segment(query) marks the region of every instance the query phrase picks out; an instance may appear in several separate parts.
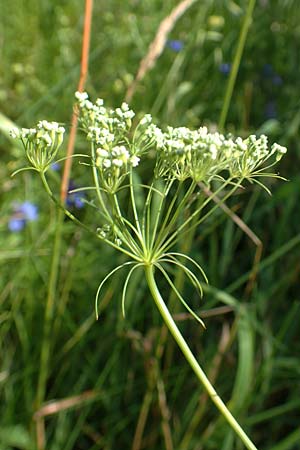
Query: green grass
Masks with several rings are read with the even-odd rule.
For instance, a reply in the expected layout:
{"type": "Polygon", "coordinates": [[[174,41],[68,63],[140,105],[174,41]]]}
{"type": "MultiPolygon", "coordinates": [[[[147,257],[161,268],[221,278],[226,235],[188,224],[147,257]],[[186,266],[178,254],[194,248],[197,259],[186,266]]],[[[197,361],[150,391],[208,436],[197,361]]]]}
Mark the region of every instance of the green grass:
{"type": "MultiPolygon", "coordinates": [[[[245,290],[253,262],[256,245],[219,209],[206,226],[197,230],[191,246],[191,254],[204,267],[210,281],[201,304],[193,291],[184,285],[184,293],[199,312],[228,304],[233,311],[205,319],[207,328],[205,332],[190,318],[177,323],[222,396],[261,450],[297,450],[299,443],[299,328],[300,314],[299,291],[299,165],[300,149],[298,135],[300,116],[298,63],[299,45],[299,6],[296,0],[279,1],[257,2],[229,109],[225,130],[243,134],[266,129],[271,138],[289,147],[289,154],[280,164],[280,174],[289,179],[288,184],[277,180],[272,186],[272,198],[252,187],[229,205],[262,240],[265,249],[251,293],[245,290]],[[276,117],[266,118],[266,107],[276,104],[276,117]],[[281,77],[282,84],[271,84],[274,73],[281,77]],[[266,76],[266,64],[272,65],[272,73],[266,76]]],[[[161,340],[161,321],[139,272],[134,275],[128,291],[126,320],[122,318],[120,293],[124,279],[121,274],[113,279],[102,301],[103,310],[99,322],[94,319],[94,297],[100,281],[121,259],[116,254],[77,229],[66,219],[63,223],[60,263],[55,293],[45,402],[67,399],[91,390],[95,395],[45,418],[47,450],[131,449],[142,404],[147,414],[141,449],[166,449],[166,427],[170,426],[173,450],[227,450],[242,449],[194,379],[182,356],[168,336],[162,358],[156,361],[157,346],[161,340]],[[162,400],[162,388],[165,392],[169,416],[162,400]]],[[[37,178],[26,172],[11,179],[10,174],[25,163],[23,154],[3,133],[0,137],[1,152],[0,287],[0,450],[35,449],[35,412],[43,329],[57,212],[43,191],[37,178]],[[6,226],[13,212],[13,203],[26,200],[38,204],[40,217],[18,233],[11,233],[6,226]]],[[[1,113],[20,126],[29,126],[44,117],[69,124],[73,99],[79,74],[80,46],[83,16],[83,2],[15,1],[1,3],[0,26],[4,34],[1,48],[0,89],[1,113]]],[[[221,62],[232,62],[247,2],[225,2],[216,0],[195,3],[176,25],[169,38],[184,41],[184,49],[177,54],[168,47],[138,87],[131,103],[135,110],[153,113],[161,122],[195,127],[205,123],[213,128],[218,123],[228,79],[219,69],[221,62]]],[[[161,21],[178,2],[173,1],[113,2],[95,2],[94,10],[88,90],[115,106],[124,98],[126,90],[161,21]]],[[[74,164],[73,177],[78,184],[84,184],[79,168],[74,164]]],[[[92,213],[86,207],[78,212],[88,220],[93,220],[92,213]]],[[[59,190],[59,173],[52,173],[52,185],[59,190]]],[[[79,137],[78,150],[86,151],[79,137]]]]}

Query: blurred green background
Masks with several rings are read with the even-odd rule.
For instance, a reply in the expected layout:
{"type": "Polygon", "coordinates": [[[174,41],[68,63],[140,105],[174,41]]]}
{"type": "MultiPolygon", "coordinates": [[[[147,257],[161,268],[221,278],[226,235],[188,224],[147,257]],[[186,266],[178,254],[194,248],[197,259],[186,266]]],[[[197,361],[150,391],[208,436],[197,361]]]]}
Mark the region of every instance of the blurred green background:
{"type": "MultiPolygon", "coordinates": [[[[36,449],[36,424],[44,425],[47,450],[142,449],[161,450],[230,450],[243,448],[198,386],[190,369],[169,337],[161,359],[156,359],[156,349],[161,336],[162,323],[142,279],[136,276],[130,286],[126,320],[121,316],[120,295],[123,276],[113,278],[102,300],[102,316],[95,322],[94,300],[97,287],[103,278],[119,261],[119,256],[65,220],[51,331],[51,350],[44,404],[51,401],[54,408],[51,415],[36,415],[36,393],[40,367],[45,309],[57,226],[57,213],[41,186],[39,179],[27,171],[11,179],[11,173],[25,164],[24,154],[8,136],[9,120],[21,127],[29,127],[42,118],[62,122],[69,130],[74,94],[79,80],[84,2],[77,0],[0,0],[0,149],[1,153],[0,284],[0,450],[36,449]]],[[[193,257],[203,265],[210,282],[201,305],[194,292],[184,287],[194,307],[202,313],[207,327],[205,331],[184,315],[179,325],[220,394],[261,450],[300,450],[300,300],[299,295],[300,245],[300,150],[299,135],[300,113],[300,9],[298,0],[257,0],[225,126],[226,131],[239,135],[266,133],[270,139],[288,147],[288,153],[277,170],[289,181],[267,181],[272,197],[253,185],[229,205],[262,241],[263,251],[257,274],[249,290],[249,279],[257,246],[223,211],[218,210],[204,227],[198,230],[191,246],[193,257]]],[[[161,56],[139,84],[130,104],[137,113],[151,112],[160,124],[217,127],[239,35],[248,1],[202,0],[194,3],[175,24],[161,56]]],[[[89,73],[86,88],[91,97],[102,97],[108,105],[119,106],[161,22],[179,2],[172,0],[98,0],[94,2],[89,73]]],[[[93,213],[73,195],[68,198],[70,208],[85,220],[93,213]]],[[[72,171],[72,184],[78,187],[85,184],[84,173],[75,161],[72,171]]],[[[51,182],[58,193],[62,166],[51,171],[51,182]]],[[[86,151],[79,135],[76,150],[86,151]]]]}

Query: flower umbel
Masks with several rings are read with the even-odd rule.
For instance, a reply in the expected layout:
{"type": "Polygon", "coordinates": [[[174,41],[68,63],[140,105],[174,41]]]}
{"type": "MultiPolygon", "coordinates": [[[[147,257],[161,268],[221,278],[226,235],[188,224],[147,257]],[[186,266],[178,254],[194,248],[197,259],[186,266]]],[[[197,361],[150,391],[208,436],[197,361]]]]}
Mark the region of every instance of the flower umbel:
{"type": "Polygon", "coordinates": [[[36,127],[28,129],[23,127],[21,130],[15,129],[11,130],[11,136],[22,141],[27,157],[33,168],[41,172],[45,172],[52,164],[63,141],[63,137],[65,129],[56,122],[50,122],[43,120],[37,123],[36,127]]]}

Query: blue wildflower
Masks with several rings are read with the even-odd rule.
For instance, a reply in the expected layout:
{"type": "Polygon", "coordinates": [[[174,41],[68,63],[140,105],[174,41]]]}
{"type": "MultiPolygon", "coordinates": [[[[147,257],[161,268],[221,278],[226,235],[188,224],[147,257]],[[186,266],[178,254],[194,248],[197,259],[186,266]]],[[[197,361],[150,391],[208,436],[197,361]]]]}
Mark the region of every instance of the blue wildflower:
{"type": "Polygon", "coordinates": [[[52,163],[50,167],[51,169],[51,170],[55,171],[59,171],[60,169],[60,164],[56,162],[52,163]]]}
{"type": "Polygon", "coordinates": [[[275,101],[273,100],[269,100],[271,101],[268,101],[265,107],[265,117],[268,119],[273,119],[277,117],[277,106],[275,101]]]}
{"type": "Polygon", "coordinates": [[[20,205],[19,204],[18,210],[24,217],[25,220],[29,221],[33,221],[37,219],[38,215],[38,210],[37,206],[29,202],[25,202],[20,205]]]}
{"type": "Polygon", "coordinates": [[[262,73],[264,78],[268,78],[274,86],[278,86],[282,85],[283,81],[281,77],[275,72],[272,65],[270,64],[265,64],[263,67],[262,73]]]}
{"type": "Polygon", "coordinates": [[[267,63],[268,64],[264,64],[262,72],[264,77],[269,78],[273,75],[274,71],[273,70],[273,66],[271,64],[267,63]]]}
{"type": "MultiPolygon", "coordinates": [[[[71,208],[73,208],[80,209],[84,207],[84,194],[81,192],[69,192],[66,201],[67,206],[71,208]]],[[[70,181],[69,186],[69,191],[75,190],[75,189],[79,187],[72,181],[70,181]]]]}
{"type": "Polygon", "coordinates": [[[219,67],[219,71],[224,74],[227,75],[230,73],[231,68],[231,64],[229,63],[221,63],[219,67]]]}
{"type": "Polygon", "coordinates": [[[167,42],[167,46],[172,50],[175,52],[177,52],[181,51],[184,47],[184,43],[182,41],[178,40],[168,40],[167,42]]]}
{"type": "Polygon", "coordinates": [[[282,85],[283,81],[281,77],[277,74],[275,74],[272,78],[272,84],[276,86],[278,86],[282,85]]]}
{"type": "Polygon", "coordinates": [[[38,216],[38,210],[37,206],[30,202],[26,201],[21,204],[16,203],[13,207],[14,212],[11,218],[8,223],[8,227],[10,231],[15,232],[21,231],[26,225],[27,221],[33,221],[37,220],[38,216]]]}
{"type": "Polygon", "coordinates": [[[10,231],[14,232],[18,232],[22,230],[25,226],[26,225],[26,221],[24,219],[15,217],[17,218],[11,218],[8,223],[8,227],[10,231]]]}

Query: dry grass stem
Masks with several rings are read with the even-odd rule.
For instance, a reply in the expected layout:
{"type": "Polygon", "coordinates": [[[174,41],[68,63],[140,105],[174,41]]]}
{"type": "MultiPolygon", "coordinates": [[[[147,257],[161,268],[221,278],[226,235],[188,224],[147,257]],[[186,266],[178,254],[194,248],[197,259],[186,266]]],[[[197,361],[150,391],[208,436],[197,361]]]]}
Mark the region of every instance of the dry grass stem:
{"type": "MultiPolygon", "coordinates": [[[[82,51],[80,72],[80,76],[77,91],[83,92],[87,76],[88,71],[89,53],[91,30],[92,15],[93,7],[93,0],[86,0],[85,5],[85,13],[83,35],[82,51]]],[[[67,150],[67,158],[65,162],[61,186],[61,200],[64,204],[68,193],[68,189],[71,170],[72,164],[72,156],[74,152],[78,120],[78,113],[77,108],[74,108],[71,121],[71,126],[70,133],[67,150]]]]}
{"type": "Polygon", "coordinates": [[[165,446],[166,450],[174,450],[174,447],[172,438],[172,434],[169,422],[170,422],[170,412],[167,403],[165,388],[164,384],[160,376],[157,381],[157,385],[158,397],[159,405],[162,417],[162,429],[164,437],[165,446]]]}
{"type": "Polygon", "coordinates": [[[139,415],[136,428],[134,435],[132,446],[132,450],[141,450],[143,436],[147,420],[149,413],[150,406],[153,398],[153,389],[148,388],[145,393],[139,415]]]}
{"type": "MultiPolygon", "coordinates": [[[[202,319],[207,318],[214,317],[230,313],[235,310],[234,309],[234,308],[230,306],[223,306],[219,307],[213,308],[212,309],[200,312],[199,315],[202,319]]],[[[189,313],[178,313],[174,315],[174,320],[179,321],[194,320],[193,316],[189,313]]]]}
{"type": "Polygon", "coordinates": [[[46,447],[45,428],[45,422],[43,417],[39,417],[36,421],[36,433],[37,449],[40,450],[44,450],[46,447]]]}
{"type": "Polygon", "coordinates": [[[160,24],[154,39],[151,43],[148,51],[144,58],[141,60],[137,74],[134,80],[128,89],[125,98],[126,102],[130,102],[135,91],[137,86],[138,82],[142,80],[147,72],[152,69],[156,61],[162,53],[166,43],[169,34],[178,20],[187,10],[190,6],[198,0],[182,0],[160,24]]]}
{"type": "Polygon", "coordinates": [[[48,402],[35,412],[33,417],[35,421],[39,419],[47,416],[56,414],[62,411],[64,411],[80,405],[88,400],[93,400],[99,396],[99,393],[94,391],[89,390],[84,392],[80,395],[74,396],[60,400],[53,400],[48,402]]]}
{"type": "Polygon", "coordinates": [[[246,288],[246,293],[249,295],[253,288],[262,254],[263,248],[263,243],[253,231],[247,226],[245,222],[226,205],[222,201],[218,196],[214,196],[211,190],[206,186],[202,183],[199,184],[203,191],[207,196],[212,196],[213,200],[231,219],[249,238],[253,242],[256,247],[252,268],[248,281],[246,288]]]}

